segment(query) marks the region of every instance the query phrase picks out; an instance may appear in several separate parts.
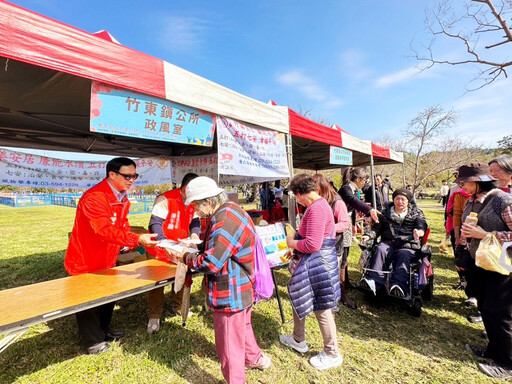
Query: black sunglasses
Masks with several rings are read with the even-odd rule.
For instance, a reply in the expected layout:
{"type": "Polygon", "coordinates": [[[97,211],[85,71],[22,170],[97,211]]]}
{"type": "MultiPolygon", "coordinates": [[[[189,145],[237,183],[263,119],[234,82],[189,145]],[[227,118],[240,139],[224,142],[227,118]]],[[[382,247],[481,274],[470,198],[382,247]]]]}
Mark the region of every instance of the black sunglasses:
{"type": "Polygon", "coordinates": [[[115,171],[111,171],[125,178],[125,180],[129,181],[133,179],[135,181],[139,176],[140,175],[136,173],[132,175],[125,174],[115,171]]]}

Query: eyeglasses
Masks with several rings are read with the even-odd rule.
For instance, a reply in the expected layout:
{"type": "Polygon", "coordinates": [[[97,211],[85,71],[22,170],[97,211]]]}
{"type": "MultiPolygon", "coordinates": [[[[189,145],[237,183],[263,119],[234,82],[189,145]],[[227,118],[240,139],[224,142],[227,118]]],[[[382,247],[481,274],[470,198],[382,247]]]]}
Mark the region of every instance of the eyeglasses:
{"type": "Polygon", "coordinates": [[[132,175],[125,174],[115,171],[111,171],[121,176],[127,181],[129,181],[133,179],[135,182],[139,176],[140,175],[136,173],[132,175]]]}

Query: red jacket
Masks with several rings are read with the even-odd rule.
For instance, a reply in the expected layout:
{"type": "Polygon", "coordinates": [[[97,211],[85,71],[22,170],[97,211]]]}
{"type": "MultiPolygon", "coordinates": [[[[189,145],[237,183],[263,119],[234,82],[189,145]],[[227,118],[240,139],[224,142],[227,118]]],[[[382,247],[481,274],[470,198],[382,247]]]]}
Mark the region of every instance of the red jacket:
{"type": "Polygon", "coordinates": [[[126,196],[120,203],[106,179],[105,179],[84,193],[78,204],[74,225],[65,258],[64,265],[70,275],[75,275],[94,272],[110,268],[115,265],[121,246],[137,247],[139,235],[131,232],[127,217],[130,208],[130,204],[126,196]]]}

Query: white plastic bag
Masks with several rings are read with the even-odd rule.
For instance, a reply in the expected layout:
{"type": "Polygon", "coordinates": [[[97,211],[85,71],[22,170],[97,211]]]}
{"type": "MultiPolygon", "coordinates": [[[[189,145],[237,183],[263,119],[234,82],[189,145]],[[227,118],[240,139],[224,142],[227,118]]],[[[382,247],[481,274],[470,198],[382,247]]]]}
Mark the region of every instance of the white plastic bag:
{"type": "Polygon", "coordinates": [[[178,261],[177,265],[176,266],[176,272],[174,284],[174,292],[176,293],[180,291],[183,286],[185,282],[186,274],[188,269],[187,265],[183,263],[178,261]]]}
{"type": "Polygon", "coordinates": [[[504,268],[510,272],[512,272],[512,262],[509,256],[508,257],[507,249],[512,246],[512,242],[505,242],[502,247],[502,252],[501,257],[499,263],[500,266],[504,268]]]}

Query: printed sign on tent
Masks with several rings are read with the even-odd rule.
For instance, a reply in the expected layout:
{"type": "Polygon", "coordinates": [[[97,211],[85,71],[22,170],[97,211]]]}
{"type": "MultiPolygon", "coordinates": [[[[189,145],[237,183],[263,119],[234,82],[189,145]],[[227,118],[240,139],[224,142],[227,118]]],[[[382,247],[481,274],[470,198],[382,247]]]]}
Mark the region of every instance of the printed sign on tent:
{"type": "Polygon", "coordinates": [[[167,100],[110,86],[97,82],[93,82],[91,92],[91,104],[90,131],[102,133],[187,144],[212,147],[215,127],[215,117],[211,114],[194,108],[171,102],[167,100]]]}
{"type": "Polygon", "coordinates": [[[353,164],[352,157],[352,151],[343,148],[332,146],[330,146],[330,164],[343,165],[351,165],[353,164]]]}
{"type": "Polygon", "coordinates": [[[173,182],[180,184],[184,176],[188,173],[195,173],[201,176],[206,176],[216,180],[218,175],[217,166],[218,159],[216,153],[211,155],[199,156],[189,156],[171,157],[172,171],[172,176],[173,182]]]}
{"type": "Polygon", "coordinates": [[[218,175],[218,157],[216,153],[212,155],[198,156],[189,156],[171,157],[172,169],[172,178],[175,183],[180,184],[184,176],[188,173],[195,173],[201,176],[207,176],[217,181],[219,186],[234,186],[244,184],[250,184],[268,181],[276,180],[276,177],[265,177],[261,174],[260,177],[233,175],[218,175]]]}
{"type": "Polygon", "coordinates": [[[248,124],[239,122],[225,117],[217,116],[217,126],[218,154],[219,158],[218,167],[219,174],[264,177],[272,179],[281,179],[290,177],[287,159],[285,141],[285,135],[282,133],[248,124]]]}
{"type": "MultiPolygon", "coordinates": [[[[8,185],[21,187],[86,189],[90,188],[101,181],[106,175],[106,162],[71,161],[0,149],[0,185],[8,185]]],[[[170,183],[172,175],[170,158],[165,157],[152,157],[134,160],[137,166],[137,172],[140,176],[134,186],[150,185],[164,183],[170,183]]]]}

